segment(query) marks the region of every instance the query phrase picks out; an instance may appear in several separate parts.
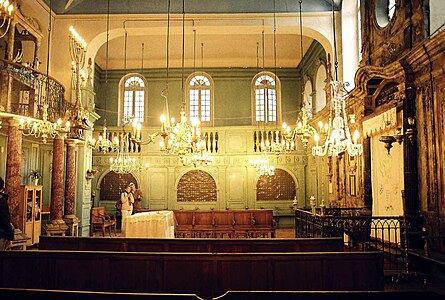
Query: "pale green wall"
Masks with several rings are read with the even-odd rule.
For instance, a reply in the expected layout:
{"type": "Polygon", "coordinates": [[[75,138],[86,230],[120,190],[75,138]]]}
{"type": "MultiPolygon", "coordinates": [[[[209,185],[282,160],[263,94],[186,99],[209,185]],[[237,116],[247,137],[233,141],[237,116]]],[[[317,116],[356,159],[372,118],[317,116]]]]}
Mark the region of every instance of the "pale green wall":
{"type": "MultiPolygon", "coordinates": [[[[212,77],[214,83],[214,110],[215,126],[237,126],[252,125],[251,83],[253,78],[257,73],[258,69],[214,69],[205,71],[212,77]]],[[[108,90],[106,106],[108,113],[104,115],[105,104],[104,100],[105,94],[105,73],[96,67],[95,85],[97,113],[102,116],[95,125],[102,125],[106,117],[108,126],[117,126],[117,121],[119,82],[124,74],[124,70],[108,71],[108,90]]],[[[148,82],[148,102],[146,116],[148,113],[148,126],[156,126],[160,124],[159,117],[162,112],[163,100],[161,93],[166,87],[165,70],[144,70],[144,75],[148,82]]],[[[292,69],[277,69],[277,75],[281,82],[282,106],[282,115],[286,117],[286,122],[295,122],[295,116],[288,121],[286,111],[295,111],[299,108],[300,98],[300,79],[296,68],[292,69]]],[[[168,83],[170,115],[178,117],[181,101],[181,70],[170,70],[168,83]]],[[[193,70],[184,70],[186,78],[193,70]]],[[[128,74],[134,70],[128,70],[128,74]]]]}

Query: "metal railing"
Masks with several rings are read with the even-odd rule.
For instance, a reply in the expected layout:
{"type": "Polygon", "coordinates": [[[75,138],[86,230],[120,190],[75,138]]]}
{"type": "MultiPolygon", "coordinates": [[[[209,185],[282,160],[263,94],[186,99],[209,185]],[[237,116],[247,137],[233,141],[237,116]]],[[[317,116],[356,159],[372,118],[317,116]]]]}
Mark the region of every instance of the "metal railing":
{"type": "Polygon", "coordinates": [[[408,240],[410,225],[407,219],[403,217],[391,216],[380,217],[368,215],[360,215],[360,209],[326,209],[325,215],[313,214],[312,212],[300,209],[295,209],[295,228],[296,238],[338,237],[343,237],[345,244],[345,251],[382,251],[384,255],[384,268],[387,273],[394,273],[399,274],[403,272],[409,273],[408,252],[408,240]]]}
{"type": "MultiPolygon", "coordinates": [[[[54,122],[59,118],[63,118],[70,105],[64,98],[65,89],[62,84],[52,77],[42,73],[32,68],[6,60],[0,58],[0,71],[4,74],[12,81],[11,90],[13,94],[11,98],[11,102],[4,107],[5,112],[25,117],[29,117],[37,119],[42,119],[43,115],[43,105],[46,101],[48,105],[48,120],[54,122]]],[[[5,80],[5,76],[0,76],[1,80],[5,80]]],[[[0,86],[5,87],[2,81],[0,86]]]]}

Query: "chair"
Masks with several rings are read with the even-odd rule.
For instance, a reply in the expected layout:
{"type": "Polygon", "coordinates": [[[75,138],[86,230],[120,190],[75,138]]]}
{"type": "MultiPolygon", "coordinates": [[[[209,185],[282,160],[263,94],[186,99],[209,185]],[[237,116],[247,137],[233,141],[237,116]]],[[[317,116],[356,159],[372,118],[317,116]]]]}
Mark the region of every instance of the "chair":
{"type": "Polygon", "coordinates": [[[105,237],[105,232],[107,227],[109,230],[110,238],[112,235],[111,230],[114,229],[114,233],[116,237],[117,236],[116,231],[116,222],[115,217],[111,215],[106,213],[105,208],[106,207],[94,207],[91,209],[90,230],[90,236],[93,236],[96,229],[100,228],[103,236],[105,237]]]}

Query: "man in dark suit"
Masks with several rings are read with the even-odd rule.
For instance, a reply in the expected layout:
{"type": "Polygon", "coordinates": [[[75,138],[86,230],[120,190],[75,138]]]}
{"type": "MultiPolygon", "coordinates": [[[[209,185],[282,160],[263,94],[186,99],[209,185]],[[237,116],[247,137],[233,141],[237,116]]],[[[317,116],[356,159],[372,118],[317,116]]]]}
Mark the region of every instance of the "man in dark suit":
{"type": "Polygon", "coordinates": [[[14,231],[10,219],[10,215],[8,203],[9,196],[4,192],[4,180],[0,176],[0,251],[5,250],[11,246],[11,243],[14,238],[14,231]]]}

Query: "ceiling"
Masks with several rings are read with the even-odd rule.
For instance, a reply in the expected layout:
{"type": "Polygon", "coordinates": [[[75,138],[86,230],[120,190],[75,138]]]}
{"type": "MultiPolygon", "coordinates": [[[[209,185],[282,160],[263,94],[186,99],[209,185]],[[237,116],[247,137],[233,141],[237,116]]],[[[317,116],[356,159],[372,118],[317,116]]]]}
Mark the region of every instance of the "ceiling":
{"type": "MultiPolygon", "coordinates": [[[[275,12],[295,12],[299,11],[299,0],[202,0],[184,0],[186,13],[198,14],[231,13],[270,13],[274,11],[274,1],[275,1],[275,12]]],[[[168,0],[110,0],[110,14],[158,14],[167,13],[168,0]]],[[[52,0],[51,4],[53,11],[57,14],[107,14],[107,0],[63,0],[56,1],[52,0]]],[[[302,12],[319,12],[332,10],[332,0],[307,0],[302,2],[302,12]]],[[[182,13],[182,0],[171,0],[171,13],[182,13]]],[[[335,11],[340,9],[343,0],[334,0],[335,11]]],[[[46,4],[49,6],[51,0],[45,0],[46,4]]]]}
{"type": "MultiPolygon", "coordinates": [[[[185,4],[184,14],[188,17],[193,13],[192,20],[198,20],[200,14],[211,15],[214,23],[209,27],[218,28],[211,32],[199,27],[195,38],[192,28],[187,24],[185,29],[184,68],[219,68],[223,67],[236,68],[262,68],[264,55],[264,68],[298,67],[302,57],[300,49],[300,42],[301,38],[298,31],[293,33],[281,32],[279,26],[276,27],[276,46],[274,50],[274,41],[273,26],[245,31],[225,21],[223,17],[219,18],[218,14],[245,14],[245,20],[240,22],[248,22],[249,14],[274,12],[274,0],[184,0],[185,4]],[[261,31],[265,30],[264,41],[264,53],[263,55],[261,31]]],[[[133,34],[128,31],[126,58],[124,37],[110,39],[108,45],[108,63],[106,53],[106,43],[99,49],[95,58],[95,63],[102,69],[119,69],[162,68],[166,68],[166,34],[164,30],[160,33],[155,33],[147,26],[147,34],[133,34]],[[142,54],[142,44],[144,44],[144,50],[142,54]]],[[[110,15],[141,14],[167,14],[168,0],[110,0],[110,15]]],[[[57,1],[52,0],[50,5],[56,14],[69,16],[76,15],[107,14],[107,0],[69,0],[57,1]]],[[[177,29],[175,33],[170,33],[169,68],[180,68],[182,64],[182,39],[181,30],[177,29]]],[[[327,12],[332,10],[332,0],[307,0],[302,2],[302,12],[327,12]]],[[[275,0],[275,12],[279,13],[288,12],[299,12],[299,0],[275,0]]],[[[182,0],[171,0],[171,14],[182,14],[182,0]]],[[[303,35],[303,52],[304,54],[315,40],[303,35]]],[[[335,10],[341,7],[342,0],[335,0],[335,10]]],[[[50,0],[44,0],[49,5],[50,0]]]]}

